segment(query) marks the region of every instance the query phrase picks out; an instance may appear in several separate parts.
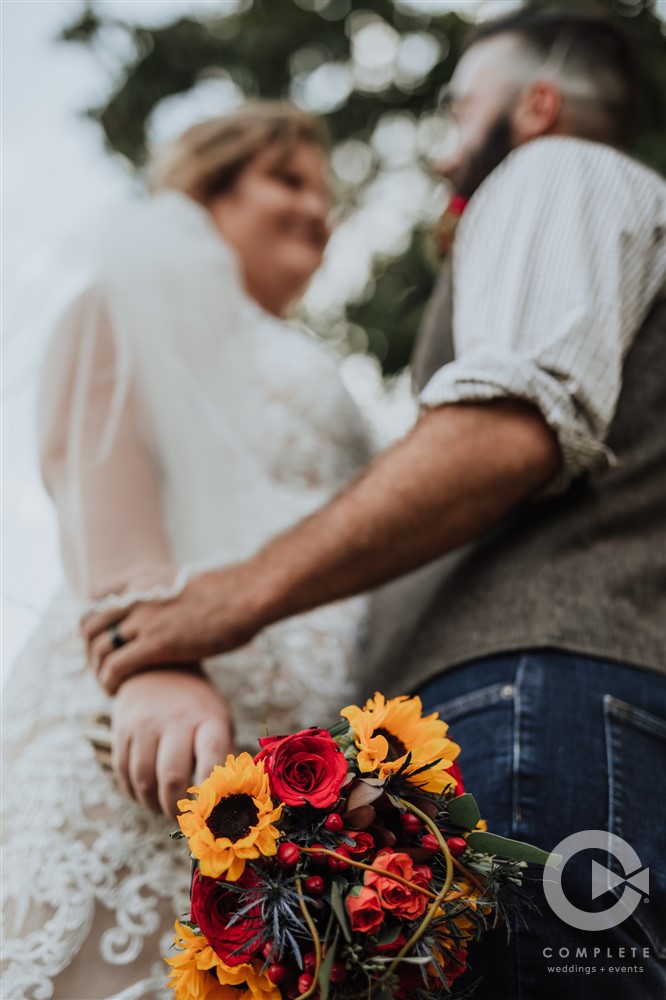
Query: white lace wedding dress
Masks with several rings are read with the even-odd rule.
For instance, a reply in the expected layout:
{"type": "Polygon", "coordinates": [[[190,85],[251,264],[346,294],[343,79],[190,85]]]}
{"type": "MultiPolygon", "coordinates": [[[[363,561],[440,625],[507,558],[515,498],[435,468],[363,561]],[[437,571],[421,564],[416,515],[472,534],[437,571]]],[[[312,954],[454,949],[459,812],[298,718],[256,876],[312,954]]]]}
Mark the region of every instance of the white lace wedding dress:
{"type": "MultiPolygon", "coordinates": [[[[236,260],[215,234],[206,212],[179,194],[163,194],[116,221],[99,242],[103,247],[67,289],[45,368],[40,419],[43,474],[58,508],[64,560],[72,590],[58,596],[14,667],[4,695],[4,924],[2,998],[6,999],[157,1000],[165,995],[166,965],[174,919],[187,912],[189,872],[182,846],[169,840],[172,824],[127,799],[97,760],[85,733],[110,704],[86,666],[77,627],[82,597],[144,588],[151,578],[173,583],[174,574],[241,559],[272,535],[314,509],[349,481],[369,458],[368,439],[360,415],[341,383],[335,359],[307,334],[260,311],[241,291],[236,260]]],[[[240,745],[251,745],[258,735],[324,723],[355,695],[353,675],[365,607],[361,599],[335,605],[272,627],[241,651],[206,663],[208,674],[232,704],[240,745]]]]}

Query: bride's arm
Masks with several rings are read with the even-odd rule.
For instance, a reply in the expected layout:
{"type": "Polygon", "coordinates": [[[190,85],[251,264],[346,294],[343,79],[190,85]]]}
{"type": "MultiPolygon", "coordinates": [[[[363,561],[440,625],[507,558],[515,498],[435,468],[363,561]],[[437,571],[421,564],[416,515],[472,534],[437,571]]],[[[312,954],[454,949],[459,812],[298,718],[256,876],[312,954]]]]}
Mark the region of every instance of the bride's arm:
{"type": "Polygon", "coordinates": [[[93,286],[85,291],[61,318],[47,356],[41,385],[38,426],[42,477],[57,510],[64,569],[73,592],[82,599],[95,599],[131,589],[146,589],[155,583],[172,583],[174,572],[160,498],[159,471],[140,433],[141,415],[131,368],[114,336],[108,307],[100,289],[93,286]]]}
{"type": "MultiPolygon", "coordinates": [[[[78,597],[90,599],[172,583],[175,574],[162,509],[159,468],[145,441],[140,403],[130,368],[114,335],[109,310],[100,289],[89,288],[61,318],[46,359],[40,395],[39,438],[42,475],[57,510],[63,560],[69,584],[78,597]]],[[[173,816],[193,777],[200,780],[233,748],[229,707],[195,664],[181,664],[180,669],[167,669],[163,659],[156,669],[127,678],[113,703],[113,770],[129,795],[147,807],[173,816]]]]}

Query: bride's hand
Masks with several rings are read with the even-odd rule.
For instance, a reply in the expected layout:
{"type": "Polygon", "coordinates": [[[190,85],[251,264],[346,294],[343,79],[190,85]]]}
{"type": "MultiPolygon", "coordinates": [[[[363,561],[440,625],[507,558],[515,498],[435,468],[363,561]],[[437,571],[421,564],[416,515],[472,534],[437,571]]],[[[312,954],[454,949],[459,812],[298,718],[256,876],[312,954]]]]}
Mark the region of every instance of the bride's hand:
{"type": "Polygon", "coordinates": [[[87,645],[88,658],[102,685],[109,694],[115,694],[127,679],[148,668],[168,664],[189,663],[242,646],[253,638],[261,625],[258,615],[253,611],[251,599],[242,595],[252,593],[252,583],[244,566],[205,573],[191,581],[175,599],[135,604],[127,609],[112,609],[90,614],[81,621],[81,629],[87,645]]]}
{"type": "Polygon", "coordinates": [[[177,801],[186,796],[193,779],[196,785],[206,778],[216,763],[224,763],[227,754],[234,751],[232,722],[228,705],[205,677],[171,670],[154,670],[131,678],[123,685],[114,701],[112,717],[113,733],[112,760],[113,769],[127,794],[149,809],[175,818],[177,811],[177,801]]]}

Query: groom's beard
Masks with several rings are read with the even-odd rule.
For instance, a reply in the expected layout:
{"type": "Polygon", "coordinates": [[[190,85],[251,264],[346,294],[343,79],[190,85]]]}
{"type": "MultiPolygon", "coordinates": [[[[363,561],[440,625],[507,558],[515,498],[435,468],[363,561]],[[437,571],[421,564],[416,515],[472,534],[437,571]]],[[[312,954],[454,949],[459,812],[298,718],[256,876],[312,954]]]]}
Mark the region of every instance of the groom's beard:
{"type": "Polygon", "coordinates": [[[465,163],[463,164],[449,176],[456,194],[469,199],[481,184],[514,148],[509,113],[504,113],[489,130],[482,145],[476,150],[470,153],[465,163]]]}

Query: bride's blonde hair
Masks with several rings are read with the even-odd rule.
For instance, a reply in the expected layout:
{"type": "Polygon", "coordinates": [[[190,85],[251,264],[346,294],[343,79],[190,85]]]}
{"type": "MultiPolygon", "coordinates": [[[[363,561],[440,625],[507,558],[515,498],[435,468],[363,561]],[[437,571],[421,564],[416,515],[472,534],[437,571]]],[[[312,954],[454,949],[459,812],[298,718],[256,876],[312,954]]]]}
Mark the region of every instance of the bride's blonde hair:
{"type": "Polygon", "coordinates": [[[329,145],[328,131],[322,119],[302,111],[287,102],[273,101],[253,101],[243,105],[231,114],[206,120],[191,127],[154,157],[149,168],[149,188],[154,193],[165,188],[179,190],[205,205],[217,195],[229,190],[242,170],[252,159],[266,148],[274,146],[287,158],[297,144],[303,141],[314,143],[326,152],[329,145]]]}

